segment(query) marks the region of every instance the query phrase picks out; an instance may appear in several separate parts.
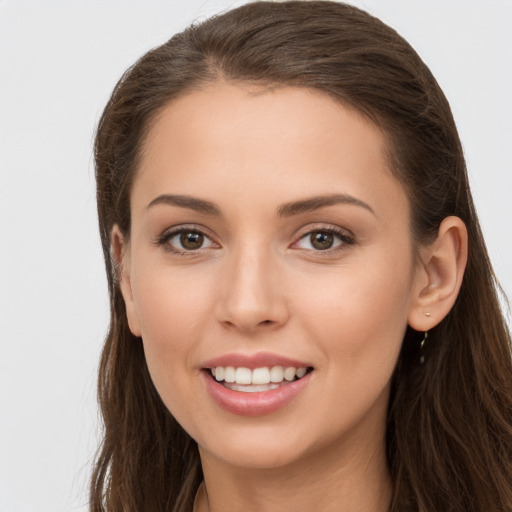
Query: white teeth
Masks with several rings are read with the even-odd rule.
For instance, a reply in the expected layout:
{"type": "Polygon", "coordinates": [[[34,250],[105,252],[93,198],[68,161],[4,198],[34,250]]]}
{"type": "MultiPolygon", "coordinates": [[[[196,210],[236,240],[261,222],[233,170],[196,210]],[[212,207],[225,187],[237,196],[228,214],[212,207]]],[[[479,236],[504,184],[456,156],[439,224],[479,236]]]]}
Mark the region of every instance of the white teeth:
{"type": "Polygon", "coordinates": [[[222,367],[217,367],[215,370],[215,378],[217,381],[221,381],[224,380],[225,374],[225,369],[222,367]]]}
{"type": "Polygon", "coordinates": [[[241,385],[234,383],[228,383],[224,386],[234,391],[251,392],[262,392],[278,388],[280,386],[277,384],[252,385],[249,386],[247,385],[241,385]]]}
{"type": "Polygon", "coordinates": [[[225,370],[225,374],[224,378],[225,382],[230,383],[236,382],[235,381],[235,368],[233,367],[226,367],[225,370]]]}
{"type": "Polygon", "coordinates": [[[283,381],[284,376],[283,375],[283,368],[280,366],[274,366],[270,371],[270,381],[274,383],[278,383],[283,381]]]}
{"type": "Polygon", "coordinates": [[[259,385],[269,384],[270,382],[270,371],[268,368],[264,367],[265,368],[257,368],[253,370],[252,375],[252,384],[259,385]]]}
{"type": "Polygon", "coordinates": [[[235,382],[238,384],[251,384],[252,382],[252,371],[247,368],[241,367],[236,369],[235,374],[235,382]]]}
{"type": "Polygon", "coordinates": [[[299,379],[305,376],[308,368],[304,367],[297,368],[291,367],[275,366],[270,368],[268,367],[262,367],[252,370],[248,368],[242,367],[237,368],[229,366],[230,367],[221,367],[211,368],[211,373],[217,381],[225,381],[223,383],[234,384],[226,387],[239,391],[240,386],[250,386],[250,390],[244,387],[243,391],[263,391],[276,388],[275,384],[279,384],[285,381],[291,382],[297,378],[299,379]]]}
{"type": "Polygon", "coordinates": [[[292,367],[289,367],[284,370],[284,377],[287,381],[291,381],[295,379],[296,372],[296,368],[292,367]]]}
{"type": "Polygon", "coordinates": [[[301,378],[306,374],[307,370],[306,368],[298,368],[296,372],[297,377],[300,378],[301,378]]]}

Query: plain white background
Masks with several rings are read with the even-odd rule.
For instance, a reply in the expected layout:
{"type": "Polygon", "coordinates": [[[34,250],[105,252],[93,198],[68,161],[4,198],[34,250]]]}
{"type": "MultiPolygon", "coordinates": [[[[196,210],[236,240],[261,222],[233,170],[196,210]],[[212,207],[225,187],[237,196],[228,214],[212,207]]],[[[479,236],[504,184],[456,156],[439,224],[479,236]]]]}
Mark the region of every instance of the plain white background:
{"type": "MultiPolygon", "coordinates": [[[[94,178],[91,149],[95,124],[115,82],[135,59],[193,21],[242,3],[227,0],[149,1],[37,1],[0,0],[0,512],[51,512],[86,511],[86,487],[99,430],[95,400],[95,383],[98,358],[108,321],[106,284],[96,226],[94,178]]],[[[464,146],[475,199],[496,271],[507,293],[512,294],[511,194],[512,190],[512,98],[512,3],[508,0],[353,0],[394,27],[410,41],[430,67],[450,100],[464,146]]]]}

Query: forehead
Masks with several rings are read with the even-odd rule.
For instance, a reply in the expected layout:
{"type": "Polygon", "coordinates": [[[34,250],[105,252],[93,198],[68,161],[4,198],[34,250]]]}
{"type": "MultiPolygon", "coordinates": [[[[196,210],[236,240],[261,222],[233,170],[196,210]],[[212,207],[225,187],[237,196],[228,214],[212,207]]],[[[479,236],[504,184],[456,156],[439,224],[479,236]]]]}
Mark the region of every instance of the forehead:
{"type": "Polygon", "coordinates": [[[160,193],[192,194],[222,201],[238,199],[248,205],[259,195],[259,203],[272,199],[293,200],[305,195],[325,194],[337,189],[341,193],[364,196],[378,202],[385,195],[403,195],[402,189],[389,170],[386,140],[380,129],[358,112],[317,91],[294,87],[283,87],[270,90],[244,84],[217,82],[191,92],[168,104],[154,119],[148,131],[133,191],[133,208],[141,196],[146,203],[160,193]],[[236,196],[225,195],[236,191],[236,196]]]}

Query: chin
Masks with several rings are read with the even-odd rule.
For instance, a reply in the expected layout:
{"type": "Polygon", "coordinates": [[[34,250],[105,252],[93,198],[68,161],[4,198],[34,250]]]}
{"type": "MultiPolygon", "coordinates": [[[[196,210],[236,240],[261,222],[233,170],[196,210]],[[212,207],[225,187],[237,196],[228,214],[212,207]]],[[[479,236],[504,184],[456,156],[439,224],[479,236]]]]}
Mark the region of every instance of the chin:
{"type": "Polygon", "coordinates": [[[212,457],[222,462],[227,465],[235,468],[255,470],[268,470],[282,468],[294,463],[304,456],[301,449],[291,443],[282,444],[270,441],[267,439],[260,442],[254,440],[243,442],[230,444],[230,446],[216,447],[210,451],[206,448],[200,448],[201,457],[212,457]]]}
{"type": "Polygon", "coordinates": [[[210,457],[232,467],[259,470],[270,470],[285,467],[302,461],[314,459],[316,455],[322,456],[339,442],[340,431],[327,431],[320,425],[312,425],[317,428],[301,429],[295,421],[293,425],[280,425],[269,421],[266,425],[259,424],[244,428],[226,428],[221,430],[218,435],[211,436],[211,432],[205,442],[199,442],[201,457],[210,457]]]}

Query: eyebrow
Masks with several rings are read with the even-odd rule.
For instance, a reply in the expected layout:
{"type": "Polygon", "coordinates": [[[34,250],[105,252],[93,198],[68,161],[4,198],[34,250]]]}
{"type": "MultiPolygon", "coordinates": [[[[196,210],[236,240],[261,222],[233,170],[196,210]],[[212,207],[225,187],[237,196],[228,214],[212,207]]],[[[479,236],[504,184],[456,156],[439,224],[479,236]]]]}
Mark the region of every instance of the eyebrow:
{"type": "Polygon", "coordinates": [[[218,206],[211,202],[185,195],[161,194],[150,202],[147,207],[148,209],[156,205],[164,204],[165,205],[176,206],[193,210],[203,214],[214,216],[221,216],[221,212],[218,206]]]}
{"type": "MultiPolygon", "coordinates": [[[[346,204],[361,207],[369,211],[375,216],[374,210],[366,203],[352,196],[345,194],[333,194],[329,195],[317,196],[308,199],[295,201],[283,204],[278,208],[277,213],[279,217],[289,217],[305,213],[319,209],[339,204],[346,204]]],[[[220,208],[214,203],[209,201],[196,198],[186,195],[163,194],[158,196],[149,203],[147,207],[148,209],[156,205],[169,205],[193,210],[203,214],[214,216],[218,217],[222,215],[220,208]]]]}
{"type": "Polygon", "coordinates": [[[296,201],[284,204],[278,208],[278,215],[281,217],[288,217],[316,210],[322,208],[339,204],[345,204],[352,205],[364,208],[375,215],[374,210],[366,203],[352,196],[345,194],[330,194],[332,195],[317,196],[304,200],[296,201]]]}

